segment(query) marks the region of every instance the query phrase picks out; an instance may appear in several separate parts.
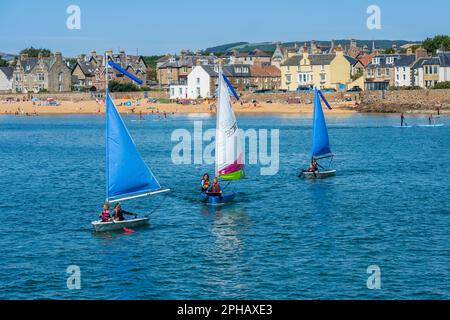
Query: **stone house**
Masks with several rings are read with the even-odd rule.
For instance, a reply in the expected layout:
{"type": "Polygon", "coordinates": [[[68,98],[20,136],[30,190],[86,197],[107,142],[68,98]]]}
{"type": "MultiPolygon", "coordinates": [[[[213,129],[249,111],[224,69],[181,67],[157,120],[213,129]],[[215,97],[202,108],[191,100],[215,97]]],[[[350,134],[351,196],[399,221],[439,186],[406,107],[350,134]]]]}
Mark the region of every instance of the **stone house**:
{"type": "Polygon", "coordinates": [[[217,63],[218,59],[213,55],[201,55],[183,51],[180,56],[169,56],[164,58],[157,62],[157,80],[160,85],[167,86],[174,84],[186,84],[188,75],[192,71],[195,66],[200,65],[213,65],[217,63]]]}
{"type": "Polygon", "coordinates": [[[34,92],[36,93],[45,90],[49,92],[66,92],[71,91],[71,72],[65,60],[64,61],[61,53],[58,52],[50,57],[43,57],[40,54],[37,58],[31,57],[31,58],[26,54],[22,54],[17,61],[13,73],[13,80],[12,91],[25,93],[30,92],[34,92]]]}
{"type": "Polygon", "coordinates": [[[251,75],[250,82],[252,88],[258,90],[277,90],[281,88],[281,70],[273,65],[260,63],[256,63],[250,66],[250,71],[251,75]]]}

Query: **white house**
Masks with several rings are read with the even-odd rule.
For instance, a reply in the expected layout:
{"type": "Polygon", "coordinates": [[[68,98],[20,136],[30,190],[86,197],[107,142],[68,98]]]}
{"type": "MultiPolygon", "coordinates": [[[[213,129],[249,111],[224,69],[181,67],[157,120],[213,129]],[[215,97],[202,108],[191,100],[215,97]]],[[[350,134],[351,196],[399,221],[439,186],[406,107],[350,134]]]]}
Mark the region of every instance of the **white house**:
{"type": "Polygon", "coordinates": [[[188,99],[188,86],[183,84],[184,85],[178,84],[172,84],[169,89],[170,97],[170,99],[188,99]]]}
{"type": "Polygon", "coordinates": [[[13,75],[14,68],[12,67],[0,67],[0,92],[11,92],[12,89],[13,75]]]}
{"type": "Polygon", "coordinates": [[[217,77],[217,72],[214,66],[201,65],[199,66],[195,66],[188,76],[187,84],[188,96],[189,99],[204,98],[211,98],[214,94],[214,90],[217,77]]]}
{"type": "Polygon", "coordinates": [[[439,81],[439,82],[443,82],[450,81],[450,52],[446,52],[438,51],[438,56],[440,59],[439,81]]]}
{"type": "Polygon", "coordinates": [[[395,61],[394,66],[394,83],[395,87],[403,87],[412,86],[414,80],[412,71],[412,67],[416,59],[415,55],[405,55],[395,61]]]}

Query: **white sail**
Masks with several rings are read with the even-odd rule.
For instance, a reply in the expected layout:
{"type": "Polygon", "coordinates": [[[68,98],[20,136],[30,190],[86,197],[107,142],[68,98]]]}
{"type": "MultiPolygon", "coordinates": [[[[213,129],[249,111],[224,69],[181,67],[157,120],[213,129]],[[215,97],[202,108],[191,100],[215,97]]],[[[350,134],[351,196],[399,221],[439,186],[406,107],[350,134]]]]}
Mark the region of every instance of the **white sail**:
{"type": "Polygon", "coordinates": [[[224,79],[221,71],[219,71],[218,87],[218,99],[216,125],[216,140],[215,163],[215,175],[223,179],[234,180],[242,178],[244,174],[244,162],[242,146],[240,132],[238,128],[235,115],[233,111],[232,104],[227,84],[224,79]]]}

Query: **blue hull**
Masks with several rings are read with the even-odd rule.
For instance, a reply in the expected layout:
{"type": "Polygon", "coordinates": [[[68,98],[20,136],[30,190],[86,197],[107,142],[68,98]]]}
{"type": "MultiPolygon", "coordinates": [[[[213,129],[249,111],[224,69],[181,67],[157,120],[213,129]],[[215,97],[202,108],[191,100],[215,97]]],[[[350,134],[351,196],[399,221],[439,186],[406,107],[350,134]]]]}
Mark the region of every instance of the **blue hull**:
{"type": "Polygon", "coordinates": [[[207,204],[212,205],[222,205],[226,204],[230,202],[235,198],[236,194],[235,192],[230,192],[232,193],[227,193],[223,194],[220,196],[209,196],[205,193],[201,193],[201,201],[207,204]]]}

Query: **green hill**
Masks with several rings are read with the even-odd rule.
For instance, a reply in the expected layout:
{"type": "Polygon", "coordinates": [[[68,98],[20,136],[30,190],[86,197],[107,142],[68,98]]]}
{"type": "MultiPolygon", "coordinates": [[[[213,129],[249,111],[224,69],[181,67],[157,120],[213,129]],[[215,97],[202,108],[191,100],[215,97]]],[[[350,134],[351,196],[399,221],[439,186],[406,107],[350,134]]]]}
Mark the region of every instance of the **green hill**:
{"type": "MultiPolygon", "coordinates": [[[[259,49],[268,52],[273,52],[276,47],[276,43],[270,42],[255,43],[241,42],[228,44],[207,48],[205,51],[208,53],[212,53],[219,54],[228,52],[232,50],[236,50],[242,52],[247,52],[258,48],[259,49]]],[[[405,44],[410,43],[418,43],[417,41],[397,40],[357,40],[357,45],[361,47],[367,44],[371,50],[374,41],[376,48],[386,49],[391,48],[394,43],[399,47],[405,44]]],[[[294,46],[296,43],[300,45],[304,44],[305,42],[309,44],[311,41],[293,41],[283,43],[284,46],[294,46]]],[[[348,46],[350,45],[350,40],[343,39],[339,40],[335,40],[335,45],[348,46]]],[[[331,41],[315,41],[322,46],[327,47],[331,45],[331,41]]]]}

